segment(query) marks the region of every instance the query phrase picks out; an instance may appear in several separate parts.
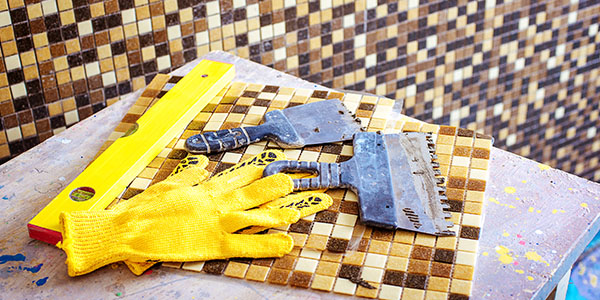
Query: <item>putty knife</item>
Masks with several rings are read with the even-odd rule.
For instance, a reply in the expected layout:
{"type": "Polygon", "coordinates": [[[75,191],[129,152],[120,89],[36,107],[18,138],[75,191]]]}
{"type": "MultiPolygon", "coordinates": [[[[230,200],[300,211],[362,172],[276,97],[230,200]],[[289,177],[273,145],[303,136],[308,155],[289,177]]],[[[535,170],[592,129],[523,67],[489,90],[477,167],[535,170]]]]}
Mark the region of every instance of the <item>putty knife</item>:
{"type": "Polygon", "coordinates": [[[214,132],[207,132],[192,136],[186,140],[185,147],[189,153],[201,154],[225,151],[241,147],[265,139],[273,141],[283,148],[300,148],[307,145],[311,145],[351,140],[354,134],[362,129],[361,123],[339,100],[335,99],[304,104],[281,110],[274,110],[266,113],[264,117],[264,123],[257,126],[221,130],[214,132]]]}
{"type": "Polygon", "coordinates": [[[446,219],[451,217],[447,210],[450,206],[445,202],[445,188],[441,186],[444,182],[443,177],[435,177],[440,174],[439,164],[435,161],[435,147],[430,134],[416,132],[393,134],[383,134],[372,132],[357,132],[353,139],[354,155],[350,160],[340,163],[326,163],[291,161],[277,161],[270,164],[265,168],[263,175],[267,176],[282,172],[307,172],[317,174],[317,177],[298,179],[294,179],[294,190],[301,190],[332,188],[349,188],[358,195],[360,208],[360,220],[367,225],[389,229],[403,229],[440,236],[455,235],[449,229],[454,224],[446,219]]]}

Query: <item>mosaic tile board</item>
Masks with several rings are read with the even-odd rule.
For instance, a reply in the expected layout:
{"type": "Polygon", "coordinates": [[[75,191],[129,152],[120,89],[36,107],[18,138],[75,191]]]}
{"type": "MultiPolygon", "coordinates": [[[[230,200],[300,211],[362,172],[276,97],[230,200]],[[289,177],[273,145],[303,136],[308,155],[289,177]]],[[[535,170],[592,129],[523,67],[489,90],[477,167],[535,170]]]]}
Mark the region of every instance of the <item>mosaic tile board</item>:
{"type": "Polygon", "coordinates": [[[134,90],[141,88],[159,72],[167,73],[210,51],[222,50],[328,87],[369,92],[395,99],[405,99],[405,114],[425,121],[480,130],[495,137],[497,146],[592,180],[600,181],[599,88],[599,31],[600,1],[550,0],[478,1],[460,0],[442,1],[312,0],[106,0],[0,0],[0,164],[82,120],[134,90]]]}
{"type": "MultiPolygon", "coordinates": [[[[225,89],[193,120],[185,131],[171,142],[160,155],[139,174],[115,202],[124,201],[141,192],[151,184],[164,179],[186,155],[183,144],[186,138],[199,132],[237,127],[242,125],[257,125],[266,111],[323,99],[342,98],[346,106],[358,115],[370,131],[381,130],[388,132],[411,131],[433,132],[437,140],[437,153],[443,175],[446,179],[447,195],[456,237],[436,237],[404,231],[385,231],[364,226],[357,222],[358,206],[357,197],[351,192],[344,190],[331,190],[327,192],[334,200],[334,204],[326,211],[305,218],[287,227],[270,229],[269,232],[287,231],[296,242],[292,253],[277,259],[239,259],[186,263],[164,263],[165,266],[249,280],[370,298],[395,299],[468,299],[475,265],[479,234],[482,223],[482,202],[486,184],[491,139],[466,129],[428,124],[404,117],[398,120],[388,120],[394,101],[386,98],[354,94],[239,83],[235,83],[225,89]],[[360,278],[376,288],[372,289],[355,283],[360,278]]],[[[346,142],[284,151],[289,159],[325,162],[341,162],[352,157],[352,142],[346,142]]],[[[262,142],[235,151],[210,155],[209,170],[215,173],[230,167],[240,161],[276,145],[262,142]]],[[[156,77],[136,103],[151,105],[180,78],[165,76],[156,77]]],[[[130,111],[105,145],[122,135],[142,112],[130,111]]]]}

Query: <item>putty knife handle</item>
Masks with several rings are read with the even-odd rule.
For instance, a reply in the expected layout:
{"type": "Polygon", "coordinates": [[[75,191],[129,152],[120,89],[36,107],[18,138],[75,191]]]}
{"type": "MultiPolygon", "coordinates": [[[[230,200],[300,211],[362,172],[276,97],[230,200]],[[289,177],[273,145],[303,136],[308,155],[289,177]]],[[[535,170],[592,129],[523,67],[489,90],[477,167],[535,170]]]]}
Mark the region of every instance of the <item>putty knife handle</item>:
{"type": "Polygon", "coordinates": [[[329,188],[334,188],[345,187],[341,180],[340,164],[336,163],[323,163],[299,161],[282,160],[284,161],[276,161],[266,166],[263,172],[264,177],[276,174],[281,172],[308,173],[318,174],[317,177],[297,179],[293,179],[294,185],[294,190],[307,190],[329,188]]]}
{"type": "Polygon", "coordinates": [[[188,138],[185,143],[185,147],[188,152],[195,154],[207,154],[231,150],[254,143],[262,139],[269,134],[269,130],[263,124],[258,126],[248,127],[228,129],[221,130],[213,132],[207,132],[195,135],[188,138]]]}

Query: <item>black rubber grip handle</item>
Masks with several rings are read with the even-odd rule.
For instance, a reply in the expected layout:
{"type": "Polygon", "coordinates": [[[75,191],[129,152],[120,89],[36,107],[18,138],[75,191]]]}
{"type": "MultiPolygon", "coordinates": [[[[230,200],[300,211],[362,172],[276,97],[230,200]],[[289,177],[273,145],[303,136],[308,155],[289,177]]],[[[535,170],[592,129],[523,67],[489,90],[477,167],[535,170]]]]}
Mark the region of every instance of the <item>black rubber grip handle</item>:
{"type": "Polygon", "coordinates": [[[258,126],[228,129],[212,132],[208,132],[195,135],[188,138],[185,143],[185,147],[188,152],[195,154],[207,154],[231,150],[254,143],[264,138],[270,133],[262,124],[258,126]]]}
{"type": "Polygon", "coordinates": [[[276,161],[266,166],[263,172],[264,177],[283,172],[302,173],[312,173],[318,176],[310,178],[293,179],[295,190],[307,190],[329,188],[333,188],[346,187],[341,180],[340,164],[336,163],[324,163],[300,161],[281,160],[283,161],[276,161]]]}

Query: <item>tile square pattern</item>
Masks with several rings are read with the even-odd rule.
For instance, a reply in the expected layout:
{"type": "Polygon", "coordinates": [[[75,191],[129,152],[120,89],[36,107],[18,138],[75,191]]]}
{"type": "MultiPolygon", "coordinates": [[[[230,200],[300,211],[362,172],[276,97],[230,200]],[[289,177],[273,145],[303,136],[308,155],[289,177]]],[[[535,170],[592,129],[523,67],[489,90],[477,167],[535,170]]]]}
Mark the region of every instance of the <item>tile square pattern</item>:
{"type": "MultiPolygon", "coordinates": [[[[327,87],[368,92],[393,99],[404,99],[404,114],[424,121],[475,130],[495,136],[497,146],[589,179],[600,181],[600,99],[597,95],[600,91],[600,2],[564,0],[533,1],[461,0],[400,1],[362,0],[180,0],[157,1],[111,0],[106,1],[44,0],[13,1],[0,0],[0,164],[25,151],[149,83],[159,73],[167,73],[211,51],[222,50],[327,87]]],[[[251,115],[259,115],[265,107],[256,102],[251,115]]],[[[235,113],[244,114],[248,106],[233,107],[235,113]]],[[[367,108],[359,117],[372,117],[367,108]]],[[[376,104],[365,100],[362,109],[376,104]]],[[[263,94],[259,100],[273,100],[263,94]]]]}
{"type": "MultiPolygon", "coordinates": [[[[149,185],[165,179],[186,154],[182,144],[185,139],[208,128],[214,130],[258,124],[265,112],[304,103],[335,98],[341,99],[350,110],[358,115],[369,116],[360,118],[369,131],[381,130],[385,132],[416,131],[432,132],[437,141],[440,167],[448,189],[448,201],[455,225],[452,230],[456,232],[456,236],[439,238],[400,230],[394,231],[376,229],[362,225],[358,220],[358,199],[352,192],[340,189],[326,191],[335,202],[328,210],[304,218],[292,225],[268,230],[274,232],[286,231],[294,238],[295,246],[291,253],[276,259],[239,259],[184,263],[168,263],[163,266],[275,284],[370,298],[395,299],[469,299],[481,224],[481,209],[467,211],[466,207],[481,206],[487,178],[487,161],[491,143],[491,138],[466,129],[428,124],[403,116],[398,119],[389,118],[394,101],[386,98],[354,94],[249,84],[236,82],[221,91],[189,124],[186,130],[178,136],[140,173],[113,203],[124,201],[141,192],[149,185]],[[233,111],[245,111],[244,115],[233,111]]],[[[136,119],[180,78],[159,75],[152,81],[103,147],[105,149],[117,138],[126,133],[136,119]]],[[[342,162],[352,156],[352,142],[346,142],[285,151],[290,159],[303,159],[319,161],[324,156],[330,161],[342,162]]],[[[214,174],[265,149],[277,147],[273,143],[261,142],[234,151],[210,155],[208,169],[214,174]]]]}

